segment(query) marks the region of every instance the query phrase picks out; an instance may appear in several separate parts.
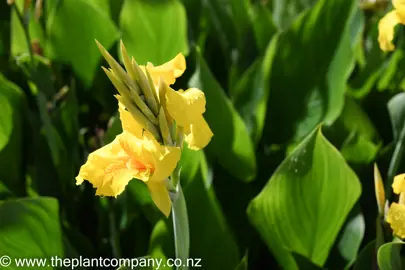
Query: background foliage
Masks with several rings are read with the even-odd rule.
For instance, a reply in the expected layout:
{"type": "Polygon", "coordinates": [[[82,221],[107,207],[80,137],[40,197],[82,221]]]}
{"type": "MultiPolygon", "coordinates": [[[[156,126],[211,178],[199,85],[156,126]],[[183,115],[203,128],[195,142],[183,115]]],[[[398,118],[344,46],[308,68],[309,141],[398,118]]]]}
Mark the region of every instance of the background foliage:
{"type": "Polygon", "coordinates": [[[104,64],[94,40],[96,39],[119,59],[118,42],[120,38],[139,64],[162,64],[181,52],[187,56],[187,70],[173,88],[199,87],[207,97],[207,110],[204,116],[215,134],[205,151],[192,152],[186,149],[182,157],[181,179],[187,203],[190,227],[190,258],[200,258],[204,269],[367,269],[401,269],[401,242],[393,242],[392,233],[378,213],[374,192],[373,163],[377,163],[385,181],[387,200],[394,201],[390,186],[394,175],[405,171],[403,155],[405,139],[405,50],[403,29],[397,28],[396,51],[385,54],[377,46],[378,21],[391,7],[389,2],[346,0],[71,0],[44,0],[41,17],[36,16],[35,1],[17,0],[14,7],[2,0],[0,7],[0,253],[15,257],[83,256],[88,257],[174,257],[172,220],[165,219],[154,206],[144,184],[134,179],[117,199],[96,197],[90,183],[76,187],[74,179],[89,153],[112,140],[121,130],[113,87],[99,66],[104,64]]]}

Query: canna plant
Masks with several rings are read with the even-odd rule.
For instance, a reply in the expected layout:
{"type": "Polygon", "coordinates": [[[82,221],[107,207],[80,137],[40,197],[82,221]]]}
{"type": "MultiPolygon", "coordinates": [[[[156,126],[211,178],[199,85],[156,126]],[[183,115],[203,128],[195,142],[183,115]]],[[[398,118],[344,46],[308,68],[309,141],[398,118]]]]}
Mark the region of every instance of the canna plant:
{"type": "MultiPolygon", "coordinates": [[[[180,53],[172,60],[160,66],[155,66],[149,62],[146,66],[139,66],[133,57],[131,61],[121,40],[121,49],[125,70],[108,52],[101,44],[97,42],[98,47],[109,65],[110,69],[102,68],[119,93],[115,97],[118,101],[118,108],[123,130],[113,141],[90,154],[86,163],[82,166],[76,179],[77,186],[88,180],[96,190],[96,195],[116,197],[122,193],[129,182],[134,178],[144,182],[147,186],[153,201],[159,210],[168,218],[173,204],[178,200],[183,200],[180,204],[185,205],[181,191],[178,162],[181,156],[184,141],[192,151],[204,148],[210,141],[213,134],[203,117],[206,102],[204,93],[198,89],[194,88],[176,91],[170,87],[178,77],[182,75],[186,67],[185,57],[180,53]]],[[[182,213],[173,214],[173,222],[177,225],[177,219],[182,219],[181,223],[187,223],[187,217],[186,208],[181,208],[182,213]]],[[[180,257],[187,257],[187,254],[176,254],[180,257]]],[[[181,234],[189,234],[182,230],[181,234]]]]}

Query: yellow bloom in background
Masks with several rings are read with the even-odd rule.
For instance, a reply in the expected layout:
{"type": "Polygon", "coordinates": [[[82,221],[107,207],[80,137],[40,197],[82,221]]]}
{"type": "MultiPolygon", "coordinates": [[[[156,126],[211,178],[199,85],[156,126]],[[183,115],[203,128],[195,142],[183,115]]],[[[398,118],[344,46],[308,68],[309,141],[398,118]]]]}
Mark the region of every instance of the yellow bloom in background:
{"type": "Polygon", "coordinates": [[[396,203],[394,203],[396,202],[392,203],[389,209],[387,217],[387,222],[391,224],[390,225],[394,233],[401,238],[405,238],[405,205],[396,203]]]}
{"type": "Polygon", "coordinates": [[[185,91],[182,90],[176,91],[168,87],[166,94],[166,103],[167,109],[170,115],[176,122],[176,124],[184,128],[185,140],[188,144],[188,147],[193,150],[198,150],[204,148],[210,141],[213,135],[211,130],[202,115],[205,111],[206,102],[204,93],[200,90],[195,88],[191,88],[185,91]]]}
{"type": "Polygon", "coordinates": [[[118,135],[114,141],[90,154],[86,163],[81,168],[79,174],[76,179],[79,186],[85,180],[89,181],[96,189],[96,195],[105,196],[117,196],[123,192],[127,184],[134,178],[144,181],[149,188],[153,201],[162,212],[168,217],[171,207],[171,203],[165,181],[174,170],[180,158],[181,152],[180,148],[160,145],[157,141],[146,138],[140,139],[125,130],[122,134],[118,135]]]}
{"type": "Polygon", "coordinates": [[[394,193],[400,195],[398,203],[392,203],[389,209],[387,216],[387,221],[390,225],[395,235],[405,239],[405,174],[401,174],[394,177],[392,186],[394,193]]]}
{"type": "Polygon", "coordinates": [[[402,174],[395,176],[394,179],[392,186],[393,190],[395,194],[399,194],[403,192],[405,192],[405,174],[402,174]]]}
{"type": "Polygon", "coordinates": [[[383,51],[391,51],[395,49],[395,47],[393,43],[395,26],[398,24],[402,24],[405,25],[405,0],[392,0],[394,10],[386,14],[380,21],[378,26],[379,34],[378,39],[380,47],[383,51]]]}

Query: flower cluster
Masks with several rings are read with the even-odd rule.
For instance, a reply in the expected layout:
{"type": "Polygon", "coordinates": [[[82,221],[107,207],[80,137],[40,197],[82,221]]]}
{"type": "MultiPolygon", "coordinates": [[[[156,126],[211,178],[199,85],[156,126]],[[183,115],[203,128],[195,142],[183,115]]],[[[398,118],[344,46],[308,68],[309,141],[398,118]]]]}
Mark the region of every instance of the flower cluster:
{"type": "Polygon", "coordinates": [[[400,174],[395,177],[392,187],[395,194],[399,194],[399,199],[398,203],[393,202],[389,208],[386,220],[390,225],[395,235],[401,238],[405,238],[405,174],[400,174]]]}
{"type": "Polygon", "coordinates": [[[134,58],[130,59],[124,46],[121,41],[121,51],[125,69],[114,59],[102,45],[97,42],[98,47],[109,65],[109,69],[103,69],[119,93],[115,96],[118,101],[118,106],[123,132],[110,143],[90,154],[87,161],[81,168],[76,180],[78,186],[85,180],[89,181],[96,189],[96,195],[105,196],[117,196],[123,192],[127,184],[134,178],[145,182],[150,192],[152,199],[161,212],[166,216],[170,215],[171,203],[168,190],[170,177],[175,169],[180,158],[184,140],[190,149],[197,150],[204,148],[209,142],[213,134],[203,117],[206,102],[204,93],[198,89],[194,88],[176,91],[169,87],[185,72],[186,64],[184,56],[180,54],[170,61],[160,66],[155,66],[149,62],[146,66],[138,65],[134,58]]]}
{"type": "Polygon", "coordinates": [[[385,15],[380,21],[378,26],[379,34],[378,39],[380,47],[383,51],[391,51],[395,49],[395,47],[393,43],[395,26],[399,24],[405,25],[405,0],[392,0],[392,2],[394,9],[385,15]]]}

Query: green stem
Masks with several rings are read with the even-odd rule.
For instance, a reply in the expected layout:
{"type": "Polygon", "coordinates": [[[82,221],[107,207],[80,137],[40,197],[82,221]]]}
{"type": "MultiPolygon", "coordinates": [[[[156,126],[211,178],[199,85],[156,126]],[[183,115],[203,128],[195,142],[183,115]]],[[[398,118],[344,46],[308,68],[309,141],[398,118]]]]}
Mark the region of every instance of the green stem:
{"type": "Polygon", "coordinates": [[[31,40],[29,32],[29,20],[25,21],[23,17],[16,4],[15,2],[13,5],[13,7],[14,9],[18,19],[23,27],[23,31],[25,36],[31,61],[31,65],[34,66],[34,55],[31,44],[31,40]]]}
{"type": "Polygon", "coordinates": [[[385,189],[386,197],[388,200],[390,198],[392,194],[392,190],[391,185],[392,185],[394,176],[397,174],[399,166],[403,159],[403,156],[405,148],[405,125],[404,125],[401,131],[400,135],[396,144],[394,152],[389,166],[388,173],[388,180],[386,183],[385,189]]]}
{"type": "MultiPolygon", "coordinates": [[[[190,243],[189,234],[189,227],[187,210],[185,198],[181,188],[180,184],[177,185],[177,190],[175,198],[173,201],[172,213],[173,225],[174,238],[175,246],[175,257],[181,259],[184,265],[189,256],[189,241],[190,243]]],[[[177,267],[177,270],[185,270],[189,269],[185,266],[177,267]]]]}

